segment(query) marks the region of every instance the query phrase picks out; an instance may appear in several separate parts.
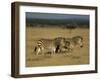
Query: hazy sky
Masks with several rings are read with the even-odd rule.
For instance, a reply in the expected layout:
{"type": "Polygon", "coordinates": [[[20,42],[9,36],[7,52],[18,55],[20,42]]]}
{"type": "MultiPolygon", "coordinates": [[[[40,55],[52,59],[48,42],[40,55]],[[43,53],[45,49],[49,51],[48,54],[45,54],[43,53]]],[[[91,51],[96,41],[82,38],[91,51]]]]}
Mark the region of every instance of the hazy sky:
{"type": "Polygon", "coordinates": [[[89,20],[89,15],[82,15],[68,14],[61,14],[47,13],[38,13],[26,12],[26,18],[30,19],[28,18],[37,19],[82,19],[89,20]]]}

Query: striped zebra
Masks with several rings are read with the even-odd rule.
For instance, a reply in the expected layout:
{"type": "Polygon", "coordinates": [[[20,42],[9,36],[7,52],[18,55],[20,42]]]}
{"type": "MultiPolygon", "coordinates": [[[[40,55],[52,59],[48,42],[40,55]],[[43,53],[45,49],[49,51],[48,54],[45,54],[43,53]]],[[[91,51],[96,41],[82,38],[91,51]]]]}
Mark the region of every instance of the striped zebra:
{"type": "Polygon", "coordinates": [[[69,50],[67,51],[71,51],[76,47],[82,48],[83,46],[83,37],[79,36],[75,36],[71,38],[65,38],[65,48],[69,50]]]}
{"type": "Polygon", "coordinates": [[[77,46],[82,48],[83,46],[83,38],[80,36],[75,36],[71,38],[58,37],[53,39],[43,39],[37,40],[36,45],[34,50],[36,54],[36,55],[48,53],[54,54],[57,53],[68,52],[73,51],[74,48],[77,47],[77,46]]]}
{"type": "Polygon", "coordinates": [[[64,38],[60,37],[58,37],[54,39],[41,39],[36,42],[38,44],[35,46],[35,50],[34,50],[37,55],[43,53],[41,54],[46,53],[51,53],[52,54],[60,52],[58,51],[61,50],[62,46],[64,46],[65,42],[64,43],[64,38]]]}
{"type": "Polygon", "coordinates": [[[48,53],[54,54],[56,51],[55,41],[52,39],[41,39],[37,41],[37,47],[36,45],[34,52],[35,50],[36,55],[48,53]]]}
{"type": "Polygon", "coordinates": [[[63,37],[58,37],[56,38],[55,39],[56,51],[56,53],[59,53],[63,51],[65,46],[65,38],[63,37]]]}

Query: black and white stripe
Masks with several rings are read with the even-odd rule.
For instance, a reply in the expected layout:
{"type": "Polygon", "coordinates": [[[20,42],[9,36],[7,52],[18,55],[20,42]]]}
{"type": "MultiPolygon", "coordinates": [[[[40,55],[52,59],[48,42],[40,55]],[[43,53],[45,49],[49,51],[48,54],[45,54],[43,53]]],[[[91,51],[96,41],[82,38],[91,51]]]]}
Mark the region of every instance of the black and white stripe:
{"type": "Polygon", "coordinates": [[[37,55],[40,54],[50,53],[54,54],[56,50],[55,42],[54,39],[41,39],[39,40],[38,40],[36,44],[35,51],[37,55]]]}

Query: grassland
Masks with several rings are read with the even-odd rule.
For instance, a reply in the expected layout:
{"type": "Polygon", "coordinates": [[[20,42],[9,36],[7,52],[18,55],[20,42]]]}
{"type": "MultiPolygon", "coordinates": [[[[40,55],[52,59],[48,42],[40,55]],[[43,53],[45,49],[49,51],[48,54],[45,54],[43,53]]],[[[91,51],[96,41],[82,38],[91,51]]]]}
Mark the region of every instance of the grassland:
{"type": "Polygon", "coordinates": [[[56,28],[54,27],[55,28],[51,27],[53,28],[47,27],[49,28],[43,27],[45,28],[37,27],[26,27],[26,67],[44,66],[52,66],[67,65],[74,65],[85,64],[89,64],[89,29],[87,28],[78,28],[70,30],[70,29],[57,28],[56,26],[56,28]],[[84,40],[83,39],[83,43],[84,47],[82,48],[78,48],[78,47],[73,50],[75,51],[68,53],[64,54],[60,53],[61,54],[55,54],[51,56],[52,55],[35,55],[34,52],[35,41],[40,38],[47,38],[51,39],[57,37],[62,37],[69,38],[67,37],[72,37],[75,36],[82,36],[84,40]]]}

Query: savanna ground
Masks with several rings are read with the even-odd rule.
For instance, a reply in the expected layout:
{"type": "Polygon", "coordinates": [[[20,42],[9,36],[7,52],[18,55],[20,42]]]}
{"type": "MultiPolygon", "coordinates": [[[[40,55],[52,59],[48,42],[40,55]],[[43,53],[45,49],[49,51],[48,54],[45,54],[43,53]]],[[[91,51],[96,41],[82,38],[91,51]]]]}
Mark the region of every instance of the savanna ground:
{"type": "Polygon", "coordinates": [[[55,27],[57,28],[53,28],[47,27],[49,28],[43,27],[45,28],[37,27],[26,27],[26,67],[44,66],[52,66],[67,65],[74,65],[85,64],[89,64],[89,29],[87,28],[82,28],[70,29],[72,30],[68,29],[59,28],[55,27]],[[75,36],[82,36],[83,38],[83,47],[81,48],[78,47],[73,50],[74,51],[67,53],[69,52],[57,54],[52,55],[48,54],[44,55],[35,55],[34,51],[34,47],[36,42],[34,42],[38,39],[43,38],[49,39],[47,38],[52,39],[58,37],[62,37],[69,38],[75,36]]]}

